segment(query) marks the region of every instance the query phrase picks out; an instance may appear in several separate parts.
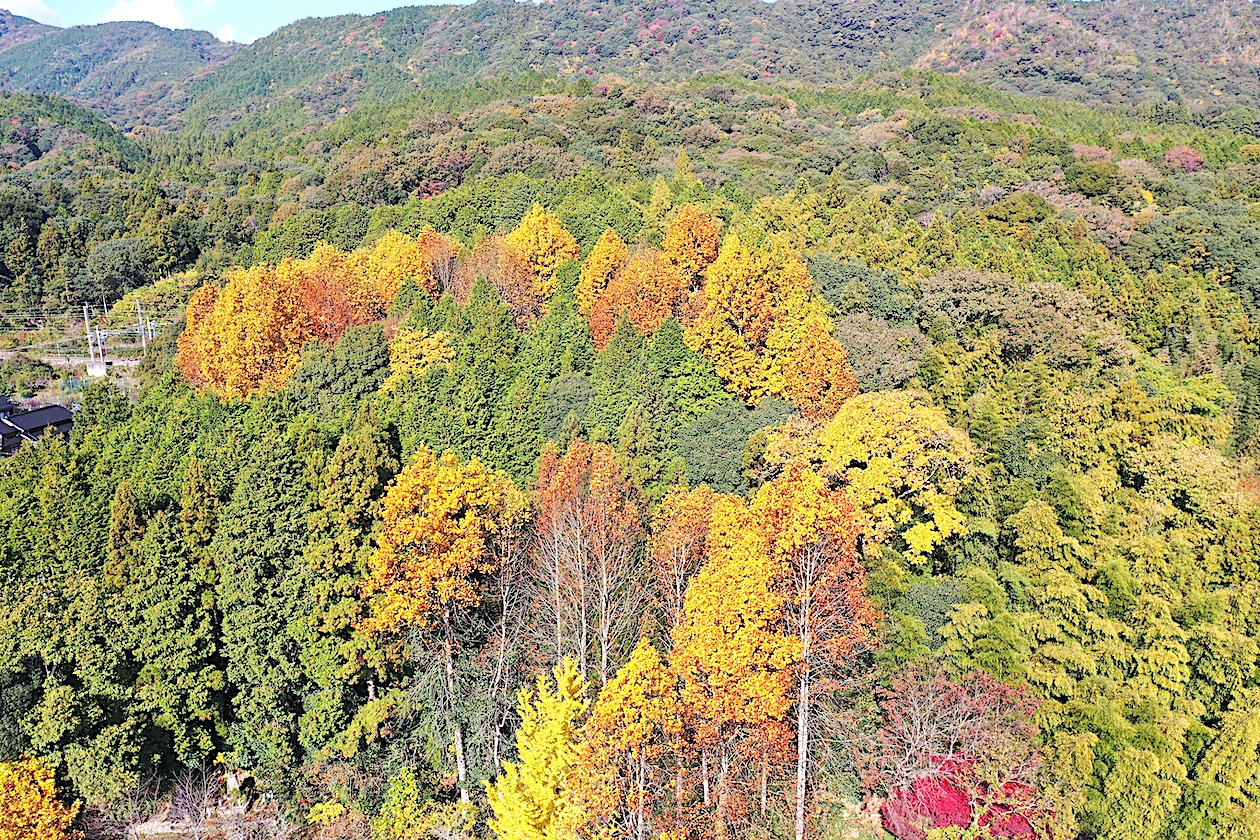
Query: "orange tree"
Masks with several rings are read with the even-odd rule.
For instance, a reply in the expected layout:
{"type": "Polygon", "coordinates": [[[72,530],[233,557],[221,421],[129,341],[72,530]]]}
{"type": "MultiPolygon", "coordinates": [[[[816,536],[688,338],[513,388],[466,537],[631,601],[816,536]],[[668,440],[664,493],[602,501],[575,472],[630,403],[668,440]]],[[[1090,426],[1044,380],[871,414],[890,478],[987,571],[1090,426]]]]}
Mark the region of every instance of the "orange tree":
{"type": "Polygon", "coordinates": [[[767,539],[769,556],[784,575],[779,583],[785,602],[784,633],[795,640],[800,656],[795,695],[796,725],[795,840],[805,840],[808,785],[811,770],[810,745],[815,723],[815,691],[828,684],[857,649],[872,642],[877,613],[864,592],[865,572],[858,555],[857,540],[861,526],[854,503],[844,493],[830,489],[822,477],[798,461],[789,463],[776,479],[760,488],[751,505],[754,518],[767,539]]]}

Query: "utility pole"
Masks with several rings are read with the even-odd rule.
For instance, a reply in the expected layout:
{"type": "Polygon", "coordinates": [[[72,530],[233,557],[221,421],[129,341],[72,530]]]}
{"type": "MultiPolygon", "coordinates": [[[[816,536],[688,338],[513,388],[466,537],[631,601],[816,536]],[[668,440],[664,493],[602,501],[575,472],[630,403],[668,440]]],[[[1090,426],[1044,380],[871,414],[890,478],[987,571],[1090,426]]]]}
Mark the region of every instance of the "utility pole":
{"type": "Polygon", "coordinates": [[[89,306],[85,303],[83,308],[85,327],[85,334],[88,345],[90,360],[95,361],[96,357],[92,339],[89,311],[89,306]]]}
{"type": "Polygon", "coordinates": [[[141,302],[138,296],[136,300],[137,315],[138,319],[137,324],[137,331],[141,339],[142,345],[142,354],[147,354],[147,330],[145,325],[141,302]]]}

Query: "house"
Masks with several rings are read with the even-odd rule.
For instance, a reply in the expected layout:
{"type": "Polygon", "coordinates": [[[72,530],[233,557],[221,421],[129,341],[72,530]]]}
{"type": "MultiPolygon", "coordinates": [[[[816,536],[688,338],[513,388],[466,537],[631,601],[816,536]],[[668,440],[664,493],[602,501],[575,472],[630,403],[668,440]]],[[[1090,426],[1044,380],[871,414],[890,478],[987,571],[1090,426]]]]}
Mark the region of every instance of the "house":
{"type": "Polygon", "coordinates": [[[0,455],[13,455],[24,441],[38,442],[46,433],[68,435],[73,427],[73,412],[61,405],[51,405],[27,411],[18,411],[6,397],[0,399],[10,404],[7,413],[0,409],[0,455]]]}

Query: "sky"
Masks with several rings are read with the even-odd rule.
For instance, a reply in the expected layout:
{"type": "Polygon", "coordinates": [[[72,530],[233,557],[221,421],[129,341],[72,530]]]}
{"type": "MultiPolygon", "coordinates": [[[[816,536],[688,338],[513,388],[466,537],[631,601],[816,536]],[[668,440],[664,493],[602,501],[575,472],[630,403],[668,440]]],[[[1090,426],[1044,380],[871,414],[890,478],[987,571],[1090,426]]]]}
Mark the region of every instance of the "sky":
{"type": "Polygon", "coordinates": [[[14,14],[61,27],[125,20],[145,20],[170,28],[189,28],[210,31],[221,39],[248,43],[300,18],[351,13],[369,14],[400,5],[422,4],[433,0],[292,0],[154,0],[0,0],[0,7],[6,7],[14,14]]]}

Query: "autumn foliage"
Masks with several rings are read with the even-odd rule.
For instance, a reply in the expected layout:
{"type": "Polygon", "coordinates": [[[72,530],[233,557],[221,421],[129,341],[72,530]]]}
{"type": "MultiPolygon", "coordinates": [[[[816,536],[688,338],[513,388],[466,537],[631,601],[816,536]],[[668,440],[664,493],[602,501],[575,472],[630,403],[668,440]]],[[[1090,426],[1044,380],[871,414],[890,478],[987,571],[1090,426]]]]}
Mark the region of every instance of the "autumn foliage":
{"type": "Polygon", "coordinates": [[[505,761],[500,778],[485,786],[493,814],[488,825],[501,840],[547,840],[571,836],[583,822],[582,813],[571,792],[582,769],[578,764],[581,719],[589,704],[585,679],[572,659],[565,659],[553,669],[552,680],[546,675],[539,676],[534,687],[520,691],[518,711],[520,722],[516,732],[517,761],[505,761]]]}
{"type": "Polygon", "coordinates": [[[630,257],[622,269],[614,274],[595,299],[590,312],[591,334],[598,349],[606,345],[620,317],[624,315],[640,334],[652,334],[666,318],[678,315],[687,298],[686,282],[674,264],[660,251],[648,250],[630,257]]]}
{"type": "MultiPolygon", "coordinates": [[[[363,595],[373,598],[373,612],[361,625],[367,633],[395,633],[410,629],[439,631],[429,636],[440,652],[447,703],[455,703],[455,624],[461,611],[478,606],[489,579],[503,560],[496,548],[510,537],[523,518],[526,501],[508,478],[490,471],[476,459],[464,464],[451,451],[439,456],[422,448],[389,488],[382,503],[381,518],[385,526],[369,564],[369,575],[362,587],[363,595]]],[[[462,726],[453,721],[451,734],[462,801],[468,802],[467,763],[462,726]]]]}
{"type": "Polygon", "coordinates": [[[1048,816],[1039,802],[1037,787],[1042,760],[1035,747],[1038,729],[1034,719],[1040,704],[1024,690],[1007,686],[982,673],[969,673],[956,682],[938,668],[914,666],[883,695],[881,702],[886,722],[879,734],[881,749],[879,760],[892,795],[883,806],[884,825],[900,840],[925,840],[928,830],[953,826],[986,828],[992,836],[1006,838],[1040,836],[1034,827],[1048,816]]]}
{"type": "Polygon", "coordinates": [[[536,204],[525,214],[517,227],[505,237],[506,243],[513,248],[526,267],[540,296],[547,297],[555,290],[555,273],[561,262],[567,259],[575,259],[579,253],[577,242],[553,213],[536,204]]]}
{"type": "Polygon", "coordinates": [[[53,770],[39,759],[27,758],[16,761],[0,763],[0,840],[77,840],[81,835],[71,829],[79,806],[67,806],[58,799],[53,770]]]}
{"type": "Polygon", "coordinates": [[[674,488],[658,505],[652,524],[648,547],[656,583],[656,591],[672,630],[681,621],[683,614],[683,603],[690,579],[699,568],[707,555],[707,543],[712,508],[717,495],[704,485],[694,489],[674,488]]]}
{"type": "Polygon", "coordinates": [[[579,311],[588,315],[599,298],[615,276],[622,270],[628,258],[628,251],[625,244],[614,230],[609,228],[600,236],[583,265],[575,292],[579,311]]]}
{"type": "MultiPolygon", "coordinates": [[[[475,282],[487,281],[511,310],[516,325],[522,329],[541,317],[555,291],[558,266],[579,255],[577,242],[554,214],[535,204],[509,233],[491,235],[461,254],[459,244],[426,226],[415,239],[391,230],[371,246],[348,255],[323,244],[305,259],[285,259],[276,266],[259,265],[229,273],[223,287],[206,285],[190,301],[175,363],[191,385],[231,399],[282,388],[298,365],[301,348],[311,340],[334,342],[348,327],[379,321],[405,281],[436,297],[448,293],[466,303],[475,282]]],[[[728,389],[754,404],[769,395],[792,401],[809,421],[824,422],[858,389],[856,379],[799,254],[774,238],[750,247],[733,234],[718,248],[718,225],[699,206],[684,205],[665,232],[663,250],[638,243],[632,250],[610,227],[598,238],[582,266],[575,292],[578,311],[586,315],[596,349],[603,349],[623,316],[642,335],[651,335],[671,316],[685,325],[687,343],[710,359],[728,389]]]]}
{"type": "Polygon", "coordinates": [[[508,479],[491,471],[475,459],[464,464],[450,451],[440,456],[423,448],[397,477],[382,501],[381,517],[384,527],[363,588],[364,594],[375,598],[373,614],[364,626],[373,633],[431,624],[444,609],[476,606],[481,596],[478,583],[495,568],[494,541],[522,515],[525,501],[508,479]]]}
{"type": "Polygon", "coordinates": [[[690,289],[696,292],[700,288],[705,272],[710,264],[717,258],[720,239],[718,225],[701,209],[693,204],[688,204],[680,209],[675,220],[666,230],[663,245],[665,254],[676,266],[690,289]]]}
{"type": "MultiPolygon", "coordinates": [[[[648,547],[660,598],[673,625],[665,652],[643,638],[600,691],[584,724],[575,773],[566,794],[585,835],[737,837],[754,816],[775,807],[769,790],[811,764],[794,746],[818,736],[813,693],[843,675],[846,660],[871,643],[875,612],[864,593],[864,577],[855,542],[860,528],[853,503],[803,464],[795,464],[749,500],[715,494],[706,488],[672,490],[654,516],[648,547]]],[[[585,444],[577,444],[564,459],[553,453],[541,472],[563,500],[574,499],[574,479],[559,480],[568,459],[570,476],[584,476],[585,444]]],[[[556,507],[539,515],[543,546],[556,538],[556,507]]],[[[813,812],[804,798],[813,794],[802,782],[789,787],[801,791],[799,813],[813,812]]]]}
{"type": "Polygon", "coordinates": [[[396,232],[384,235],[373,247],[347,254],[322,244],[306,259],[286,259],[276,266],[258,265],[228,273],[224,287],[204,286],[195,293],[187,310],[185,331],[180,337],[176,363],[191,385],[231,398],[282,387],[296,368],[302,347],[311,340],[335,341],[348,327],[380,320],[404,281],[410,279],[429,291],[435,291],[453,245],[431,231],[416,241],[396,232]]]}
{"type": "Polygon", "coordinates": [[[808,419],[824,420],[858,390],[843,347],[831,334],[832,328],[800,256],[783,244],[773,240],[752,248],[733,233],[726,239],[716,260],[708,267],[698,313],[687,333],[688,344],[711,359],[728,388],[754,403],[769,395],[793,400],[808,419]]]}
{"type": "Polygon", "coordinates": [[[562,455],[555,447],[547,447],[540,462],[536,495],[539,576],[547,596],[541,606],[554,628],[555,655],[573,657],[585,673],[598,672],[602,684],[608,681],[622,652],[630,648],[636,628],[627,622],[634,614],[633,604],[641,591],[635,547],[641,531],[642,506],[637,491],[623,469],[616,451],[605,445],[590,445],[578,439],[562,455]]]}
{"type": "Polygon", "coordinates": [[[511,244],[506,236],[496,235],[487,239],[474,248],[469,257],[458,266],[454,293],[462,300],[466,301],[475,282],[483,278],[491,284],[512,312],[515,323],[519,326],[527,325],[541,315],[546,298],[538,276],[517,248],[511,244]]]}

